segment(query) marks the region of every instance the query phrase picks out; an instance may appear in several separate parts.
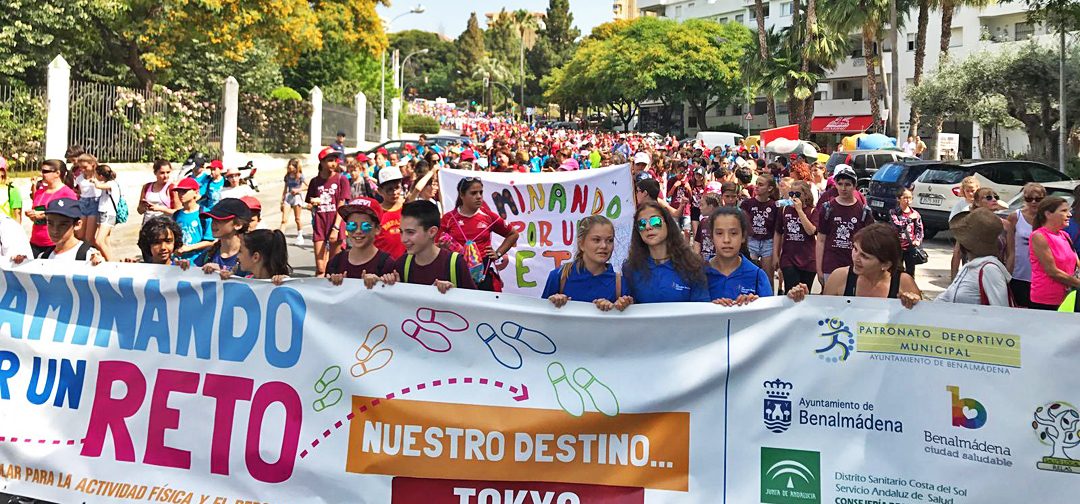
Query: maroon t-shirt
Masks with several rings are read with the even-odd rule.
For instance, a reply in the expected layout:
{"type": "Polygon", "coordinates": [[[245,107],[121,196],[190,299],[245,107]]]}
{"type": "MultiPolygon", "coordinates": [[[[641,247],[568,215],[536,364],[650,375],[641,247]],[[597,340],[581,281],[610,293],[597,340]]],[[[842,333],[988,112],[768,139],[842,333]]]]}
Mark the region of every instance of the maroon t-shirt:
{"type": "Polygon", "coordinates": [[[822,205],[816,212],[818,233],[825,235],[825,245],[822,263],[822,273],[830,273],[840,267],[851,266],[852,262],[851,254],[853,247],[853,238],[857,231],[873,223],[874,219],[871,213],[863,204],[856,202],[850,206],[841,205],[835,201],[831,201],[826,205],[822,205]]]}
{"type": "Polygon", "coordinates": [[[327,268],[327,274],[340,274],[344,273],[346,278],[351,278],[360,279],[365,271],[369,274],[373,274],[379,276],[390,273],[393,269],[394,263],[394,259],[387,253],[379,250],[371,260],[359,265],[352,264],[348,258],[350,251],[346,250],[338,253],[329,261],[327,268]]]}
{"type": "Polygon", "coordinates": [[[319,202],[312,208],[313,220],[313,240],[319,242],[321,238],[325,239],[334,223],[339,204],[348,201],[351,196],[351,186],[347,180],[336,173],[327,178],[316,176],[309,184],[306,196],[307,201],[314,199],[319,202]]]}
{"type": "MultiPolygon", "coordinates": [[[[398,274],[401,281],[412,284],[433,285],[436,280],[450,281],[451,252],[441,248],[438,256],[429,264],[421,267],[413,257],[408,279],[405,275],[405,267],[409,254],[405,254],[398,258],[393,268],[398,274]]],[[[465,259],[459,255],[456,262],[457,276],[457,288],[476,289],[476,285],[467,267],[465,259]]]]}
{"type": "Polygon", "coordinates": [[[779,264],[780,268],[793,267],[805,271],[815,271],[816,263],[815,254],[816,236],[807,234],[795,209],[789,206],[784,208],[782,215],[782,220],[779,224],[777,231],[783,235],[783,240],[779,264]]]}
{"type": "Polygon", "coordinates": [[[762,202],[755,198],[750,198],[740,202],[740,207],[746,215],[750,225],[750,237],[759,240],[767,240],[773,238],[780,209],[774,200],[762,202]]]}

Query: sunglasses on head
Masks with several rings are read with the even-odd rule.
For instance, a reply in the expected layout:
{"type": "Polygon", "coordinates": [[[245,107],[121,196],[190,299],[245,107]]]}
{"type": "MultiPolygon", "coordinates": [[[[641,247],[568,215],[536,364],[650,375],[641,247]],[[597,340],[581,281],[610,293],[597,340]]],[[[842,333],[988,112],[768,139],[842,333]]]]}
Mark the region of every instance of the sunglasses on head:
{"type": "Polygon", "coordinates": [[[347,232],[351,233],[355,232],[359,229],[362,233],[366,234],[371,232],[374,228],[373,224],[369,222],[361,222],[349,221],[345,223],[345,228],[347,232]]]}
{"type": "Polygon", "coordinates": [[[801,192],[797,191],[792,191],[787,194],[791,198],[801,198],[801,192]]]}
{"type": "Polygon", "coordinates": [[[638,230],[643,231],[647,229],[647,227],[658,228],[663,227],[663,221],[662,217],[658,216],[653,216],[649,218],[642,218],[638,220],[638,230]]]}
{"type": "Polygon", "coordinates": [[[1024,196],[1024,201],[1028,203],[1038,203],[1040,202],[1045,198],[1041,197],[1034,197],[1024,196]]]}

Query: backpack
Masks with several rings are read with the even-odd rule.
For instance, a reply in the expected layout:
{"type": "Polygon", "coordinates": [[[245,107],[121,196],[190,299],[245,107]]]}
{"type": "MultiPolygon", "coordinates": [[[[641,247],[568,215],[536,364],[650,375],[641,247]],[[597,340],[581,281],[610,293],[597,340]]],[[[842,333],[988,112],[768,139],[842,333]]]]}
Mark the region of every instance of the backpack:
{"type": "MultiPolygon", "coordinates": [[[[827,222],[830,220],[832,212],[832,200],[830,200],[822,203],[822,208],[823,218],[818,222],[827,222]]],[[[862,214],[860,217],[860,222],[864,222],[873,218],[871,211],[867,205],[862,205],[862,214]]]]}
{"type": "MultiPolygon", "coordinates": [[[[987,263],[980,266],[978,280],[980,305],[990,305],[988,297],[983,288],[983,269],[993,263],[987,263]]],[[[1013,297],[1012,289],[1008,288],[1006,290],[1008,294],[1008,307],[1018,307],[1013,297]]]]}
{"type": "MultiPolygon", "coordinates": [[[[452,252],[450,260],[450,282],[454,287],[458,287],[457,274],[456,267],[459,254],[455,252],[452,252]]],[[[404,269],[404,273],[402,279],[403,282],[408,283],[409,281],[411,267],[414,256],[411,254],[407,254],[404,269]]]]}
{"type": "MultiPolygon", "coordinates": [[[[112,201],[116,215],[116,224],[122,224],[127,222],[129,217],[129,209],[126,201],[120,193],[114,198],[110,189],[109,194],[110,200],[112,201]]],[[[118,192],[120,191],[120,187],[117,182],[116,187],[118,192]]]]}
{"type": "MultiPolygon", "coordinates": [[[[78,248],[76,252],[76,261],[86,261],[88,256],[89,251],[91,246],[87,241],[83,241],[78,248]]],[[[51,250],[47,250],[39,254],[37,258],[39,259],[43,259],[47,258],[50,253],[54,252],[51,250]]]]}
{"type": "MultiPolygon", "coordinates": [[[[444,232],[440,239],[441,243],[447,243],[451,251],[460,254],[464,259],[468,270],[474,281],[477,285],[481,284],[485,279],[487,275],[487,265],[481,252],[475,242],[475,237],[470,239],[465,233],[457,219],[450,219],[456,224],[459,230],[466,240],[464,246],[452,239],[449,234],[444,232]]],[[[484,212],[483,207],[477,212],[484,212]]]]}

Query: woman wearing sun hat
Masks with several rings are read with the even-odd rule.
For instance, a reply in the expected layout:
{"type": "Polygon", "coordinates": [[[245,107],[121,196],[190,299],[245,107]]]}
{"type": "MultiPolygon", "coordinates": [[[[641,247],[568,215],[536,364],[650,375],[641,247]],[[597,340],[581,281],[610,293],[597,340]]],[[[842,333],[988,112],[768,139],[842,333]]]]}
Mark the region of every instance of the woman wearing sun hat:
{"type": "Polygon", "coordinates": [[[990,208],[979,208],[969,212],[961,212],[950,221],[950,230],[956,239],[962,253],[970,260],[960,268],[952,283],[935,301],[957,303],[1002,306],[1013,306],[1009,285],[1011,275],[999,256],[1001,252],[998,239],[1004,228],[1001,220],[990,208]]]}

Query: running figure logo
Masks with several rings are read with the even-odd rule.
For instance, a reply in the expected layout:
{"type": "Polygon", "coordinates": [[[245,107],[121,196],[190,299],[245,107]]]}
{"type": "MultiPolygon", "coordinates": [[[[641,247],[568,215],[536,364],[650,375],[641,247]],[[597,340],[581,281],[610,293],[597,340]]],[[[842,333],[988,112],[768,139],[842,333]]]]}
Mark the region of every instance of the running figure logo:
{"type": "Polygon", "coordinates": [[[816,349],[815,352],[819,358],[827,362],[834,363],[846,361],[855,347],[855,339],[854,335],[845,323],[839,319],[827,318],[818,322],[819,326],[823,327],[826,330],[819,335],[821,337],[830,339],[828,344],[821,348],[816,349]]]}

